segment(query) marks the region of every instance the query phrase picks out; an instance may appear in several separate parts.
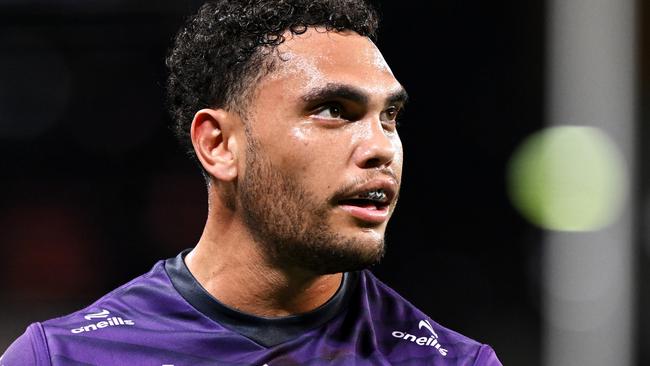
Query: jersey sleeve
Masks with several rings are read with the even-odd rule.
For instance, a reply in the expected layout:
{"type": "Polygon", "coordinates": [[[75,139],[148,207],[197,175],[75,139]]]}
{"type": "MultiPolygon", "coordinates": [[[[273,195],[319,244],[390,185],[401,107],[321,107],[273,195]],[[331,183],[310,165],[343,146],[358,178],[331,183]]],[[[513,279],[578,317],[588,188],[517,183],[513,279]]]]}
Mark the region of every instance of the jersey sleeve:
{"type": "Polygon", "coordinates": [[[478,355],[474,364],[474,366],[503,366],[497,357],[495,352],[491,347],[487,345],[483,345],[480,349],[478,355]]]}
{"type": "Polygon", "coordinates": [[[0,366],[51,366],[49,355],[43,334],[42,328],[38,322],[29,326],[25,332],[13,342],[0,358],[0,366]]]}

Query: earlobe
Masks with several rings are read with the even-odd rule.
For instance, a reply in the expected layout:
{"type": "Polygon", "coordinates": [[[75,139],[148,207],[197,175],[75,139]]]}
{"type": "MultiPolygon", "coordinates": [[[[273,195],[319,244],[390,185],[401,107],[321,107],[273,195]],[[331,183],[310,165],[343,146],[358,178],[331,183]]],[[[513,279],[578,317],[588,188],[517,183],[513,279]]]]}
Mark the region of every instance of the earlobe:
{"type": "Polygon", "coordinates": [[[237,147],[236,137],[234,133],[235,128],[232,114],[222,109],[202,109],[196,113],[191,126],[190,134],[195,153],[198,159],[205,170],[216,179],[224,181],[231,181],[237,177],[236,151],[237,147]]]}

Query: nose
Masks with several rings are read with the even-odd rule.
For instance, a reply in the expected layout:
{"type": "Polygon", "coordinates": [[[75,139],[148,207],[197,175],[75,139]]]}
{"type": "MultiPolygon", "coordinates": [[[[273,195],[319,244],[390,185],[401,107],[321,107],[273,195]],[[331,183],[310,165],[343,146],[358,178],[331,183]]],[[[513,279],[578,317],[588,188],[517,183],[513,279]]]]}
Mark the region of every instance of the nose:
{"type": "Polygon", "coordinates": [[[396,132],[386,131],[379,120],[375,120],[369,123],[370,127],[365,128],[359,141],[355,149],[353,157],[355,164],[360,168],[365,169],[383,167],[387,167],[391,165],[397,153],[399,142],[394,141],[399,139],[396,132]]]}

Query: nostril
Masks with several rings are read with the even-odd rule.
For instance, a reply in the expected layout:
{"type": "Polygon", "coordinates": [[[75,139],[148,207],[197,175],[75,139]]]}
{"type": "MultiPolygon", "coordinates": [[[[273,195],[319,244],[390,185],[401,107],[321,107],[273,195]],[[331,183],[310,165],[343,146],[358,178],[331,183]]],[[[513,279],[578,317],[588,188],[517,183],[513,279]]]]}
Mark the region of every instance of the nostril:
{"type": "Polygon", "coordinates": [[[365,165],[366,165],[367,168],[377,167],[382,165],[382,161],[378,158],[371,158],[367,160],[365,165]]]}
{"type": "Polygon", "coordinates": [[[387,166],[391,166],[392,158],[378,157],[373,157],[371,158],[367,158],[362,165],[363,168],[375,168],[387,166]]]}

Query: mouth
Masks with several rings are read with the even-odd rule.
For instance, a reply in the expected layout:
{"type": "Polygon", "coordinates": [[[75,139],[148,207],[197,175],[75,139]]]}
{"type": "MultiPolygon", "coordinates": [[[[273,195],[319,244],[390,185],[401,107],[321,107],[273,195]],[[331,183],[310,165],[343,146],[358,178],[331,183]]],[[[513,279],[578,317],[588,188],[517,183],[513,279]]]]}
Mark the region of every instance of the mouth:
{"type": "Polygon", "coordinates": [[[337,202],[338,206],[356,219],[369,224],[381,224],[388,220],[390,212],[390,206],[395,201],[397,189],[397,184],[392,180],[376,180],[356,188],[351,192],[340,198],[337,202]]]}

